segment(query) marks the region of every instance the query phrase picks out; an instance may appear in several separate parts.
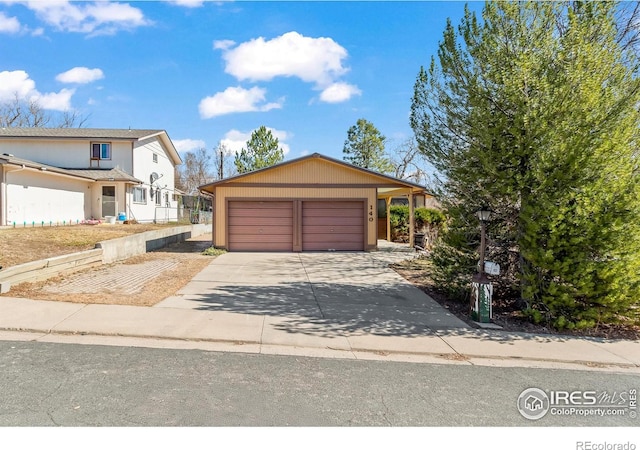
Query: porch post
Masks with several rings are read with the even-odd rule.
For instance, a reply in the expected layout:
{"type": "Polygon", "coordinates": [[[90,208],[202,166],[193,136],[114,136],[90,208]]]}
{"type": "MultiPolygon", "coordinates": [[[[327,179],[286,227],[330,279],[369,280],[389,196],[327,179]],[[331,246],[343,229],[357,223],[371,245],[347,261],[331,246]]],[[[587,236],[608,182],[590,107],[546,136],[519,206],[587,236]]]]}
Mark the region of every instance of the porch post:
{"type": "Polygon", "coordinates": [[[387,197],[385,198],[386,208],[386,229],[387,241],[391,243],[391,236],[390,215],[390,211],[391,197],[387,197]]]}
{"type": "Polygon", "coordinates": [[[414,245],[414,236],[415,232],[414,227],[415,223],[414,214],[414,198],[412,190],[408,195],[409,201],[409,245],[412,249],[414,245]]]}

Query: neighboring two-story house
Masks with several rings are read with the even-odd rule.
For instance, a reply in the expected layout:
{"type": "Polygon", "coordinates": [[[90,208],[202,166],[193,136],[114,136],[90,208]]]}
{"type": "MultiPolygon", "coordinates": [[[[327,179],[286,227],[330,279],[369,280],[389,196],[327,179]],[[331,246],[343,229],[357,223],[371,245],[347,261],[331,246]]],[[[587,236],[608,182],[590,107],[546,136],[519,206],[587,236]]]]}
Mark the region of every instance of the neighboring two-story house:
{"type": "Polygon", "coordinates": [[[165,222],[177,219],[178,207],[175,194],[174,177],[175,166],[181,163],[181,158],[165,130],[158,130],[65,128],[0,128],[0,225],[81,222],[88,219],[124,218],[141,222],[165,222]]]}

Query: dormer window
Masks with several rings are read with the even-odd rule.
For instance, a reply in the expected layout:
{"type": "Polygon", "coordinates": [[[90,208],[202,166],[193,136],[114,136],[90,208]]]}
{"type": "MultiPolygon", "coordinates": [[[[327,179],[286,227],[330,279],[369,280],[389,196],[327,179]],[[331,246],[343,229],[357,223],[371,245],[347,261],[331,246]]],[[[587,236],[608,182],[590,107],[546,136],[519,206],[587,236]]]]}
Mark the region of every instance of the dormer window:
{"type": "Polygon", "coordinates": [[[111,160],[111,143],[91,143],[91,160],[111,160]]]}

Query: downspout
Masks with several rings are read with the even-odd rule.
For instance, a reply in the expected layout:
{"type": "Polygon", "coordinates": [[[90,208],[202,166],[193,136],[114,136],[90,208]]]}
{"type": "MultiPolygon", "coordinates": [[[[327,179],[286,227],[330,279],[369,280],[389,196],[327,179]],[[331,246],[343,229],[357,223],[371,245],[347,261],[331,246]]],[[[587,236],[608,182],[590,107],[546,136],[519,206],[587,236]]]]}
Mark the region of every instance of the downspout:
{"type": "Polygon", "coordinates": [[[2,199],[2,207],[0,211],[1,216],[0,217],[0,224],[7,226],[6,219],[8,211],[6,190],[7,188],[7,181],[8,177],[7,176],[9,173],[18,172],[26,169],[26,167],[23,163],[19,168],[5,172],[4,167],[4,163],[3,165],[2,176],[2,180],[0,180],[2,185],[1,193],[2,199]]]}
{"type": "Polygon", "coordinates": [[[415,244],[414,242],[415,230],[414,201],[413,190],[411,190],[408,196],[409,202],[409,244],[410,248],[414,248],[415,244]]]}
{"type": "Polygon", "coordinates": [[[385,199],[386,211],[386,236],[387,242],[391,242],[391,232],[390,217],[390,213],[391,197],[386,197],[385,199]]]}

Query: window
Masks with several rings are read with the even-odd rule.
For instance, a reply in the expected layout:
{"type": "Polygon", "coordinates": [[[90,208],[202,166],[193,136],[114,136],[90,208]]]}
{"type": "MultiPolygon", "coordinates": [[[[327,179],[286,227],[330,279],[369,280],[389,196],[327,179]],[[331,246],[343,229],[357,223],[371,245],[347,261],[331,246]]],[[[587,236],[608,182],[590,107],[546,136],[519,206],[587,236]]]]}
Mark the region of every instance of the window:
{"type": "Polygon", "coordinates": [[[147,202],[147,192],[146,188],[138,187],[133,187],[133,202],[136,203],[141,203],[146,204],[147,202]]]}
{"type": "Polygon", "coordinates": [[[92,143],[91,148],[91,160],[107,160],[111,159],[111,150],[110,143],[92,143]]]}
{"type": "Polygon", "coordinates": [[[153,162],[156,163],[158,162],[158,155],[155,153],[153,153],[153,162]]]}
{"type": "Polygon", "coordinates": [[[155,192],[155,203],[157,206],[161,206],[161,198],[162,200],[160,189],[157,189],[155,192]]]}

